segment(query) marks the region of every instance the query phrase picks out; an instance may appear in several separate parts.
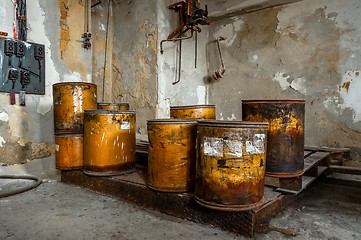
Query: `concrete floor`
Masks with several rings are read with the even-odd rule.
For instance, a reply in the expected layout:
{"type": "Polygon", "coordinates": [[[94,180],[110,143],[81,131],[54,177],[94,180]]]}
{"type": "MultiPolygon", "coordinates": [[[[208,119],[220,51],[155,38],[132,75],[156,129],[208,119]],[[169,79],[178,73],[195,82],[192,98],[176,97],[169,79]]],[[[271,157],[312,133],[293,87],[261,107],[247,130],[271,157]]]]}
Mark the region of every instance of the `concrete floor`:
{"type": "MultiPolygon", "coordinates": [[[[59,176],[42,172],[38,174],[45,180],[38,188],[18,195],[0,199],[0,239],[25,239],[29,240],[48,239],[166,239],[245,239],[241,236],[223,231],[208,226],[201,225],[148,210],[142,209],[109,197],[105,196],[74,186],[64,184],[59,181],[59,176]]],[[[361,189],[349,187],[319,183],[305,193],[298,201],[272,220],[271,225],[297,232],[297,237],[290,237],[277,232],[257,233],[254,239],[330,239],[334,240],[361,239],[361,189]]],[[[5,168],[0,168],[0,174],[17,173],[35,173],[27,169],[5,168]]],[[[20,181],[7,181],[6,184],[27,184],[20,181]]],[[[5,182],[1,179],[0,190],[5,188],[5,182]]]]}

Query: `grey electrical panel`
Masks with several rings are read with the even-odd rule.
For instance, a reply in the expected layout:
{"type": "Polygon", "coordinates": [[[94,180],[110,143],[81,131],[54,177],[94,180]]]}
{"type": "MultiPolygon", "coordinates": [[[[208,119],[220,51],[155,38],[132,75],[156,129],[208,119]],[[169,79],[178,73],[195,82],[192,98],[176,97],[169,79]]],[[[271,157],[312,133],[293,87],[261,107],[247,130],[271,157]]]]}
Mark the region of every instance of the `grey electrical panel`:
{"type": "Polygon", "coordinates": [[[16,94],[23,90],[27,94],[34,94],[45,95],[45,52],[44,45],[36,43],[28,42],[7,38],[0,38],[0,92],[10,92],[13,88],[16,94]]]}

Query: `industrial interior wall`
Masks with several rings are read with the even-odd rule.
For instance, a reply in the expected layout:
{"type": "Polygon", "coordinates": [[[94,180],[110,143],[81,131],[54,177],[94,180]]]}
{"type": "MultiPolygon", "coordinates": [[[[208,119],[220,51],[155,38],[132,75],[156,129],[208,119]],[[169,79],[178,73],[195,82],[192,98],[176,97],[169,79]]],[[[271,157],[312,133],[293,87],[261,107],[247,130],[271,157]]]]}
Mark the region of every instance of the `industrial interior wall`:
{"type": "MultiPolygon", "coordinates": [[[[227,39],[221,42],[226,70],[225,77],[209,84],[210,92],[209,101],[217,104],[217,119],[241,119],[241,99],[306,99],[305,139],[307,145],[342,146],[351,147],[357,153],[361,153],[361,52],[361,2],[357,0],[340,1],[336,0],[305,0],[299,2],[273,8],[217,20],[210,25],[209,40],[221,37],[227,39]]],[[[218,63],[215,58],[209,57],[209,74],[216,68],[218,63]]],[[[214,54],[214,49],[209,49],[209,55],[214,54]]]]}
{"type": "Polygon", "coordinates": [[[112,62],[113,40],[113,28],[114,24],[113,17],[113,1],[106,0],[108,1],[101,1],[99,2],[91,8],[91,20],[92,46],[92,80],[97,86],[98,98],[98,102],[115,102],[112,99],[112,62]]]}
{"type": "MultiPolygon", "coordinates": [[[[195,35],[190,39],[182,40],[181,47],[181,52],[179,47],[179,42],[163,42],[164,53],[160,55],[160,41],[166,39],[168,35],[178,27],[179,21],[179,14],[168,9],[169,5],[178,2],[167,0],[158,0],[157,14],[158,30],[158,40],[156,44],[158,44],[158,61],[157,59],[158,68],[157,72],[158,76],[158,94],[157,117],[162,118],[169,117],[169,106],[201,104],[213,103],[208,101],[208,80],[207,69],[206,52],[208,33],[208,26],[200,26],[202,31],[197,34],[197,51],[195,49],[195,35]],[[181,53],[181,65],[179,69],[179,55],[181,53]],[[195,53],[197,52],[197,62],[195,67],[195,53]],[[176,85],[171,83],[180,80],[176,85]],[[178,78],[178,71],[180,71],[180,78],[178,78]]],[[[200,1],[202,10],[204,8],[204,1],[200,1]]],[[[189,36],[189,31],[182,36],[189,36]]]]}
{"type": "MultiPolygon", "coordinates": [[[[45,45],[46,62],[45,63],[45,95],[26,95],[26,106],[19,106],[18,93],[16,96],[16,105],[10,105],[10,97],[8,93],[0,93],[0,164],[12,164],[28,162],[35,159],[54,156],[55,150],[53,130],[53,115],[52,84],[65,81],[91,81],[91,64],[89,60],[91,57],[91,52],[81,47],[81,33],[83,32],[84,12],[84,1],[66,0],[60,1],[35,0],[27,2],[28,41],[40,43],[45,45]]],[[[0,31],[8,33],[8,37],[13,37],[14,3],[10,1],[1,1],[0,14],[0,31]]]]}
{"type": "Polygon", "coordinates": [[[100,8],[99,19],[98,24],[94,24],[93,28],[98,28],[99,36],[97,43],[104,46],[107,40],[107,49],[106,64],[104,64],[105,54],[105,49],[96,48],[100,51],[93,55],[97,62],[94,67],[98,69],[105,68],[106,73],[104,78],[103,71],[100,76],[96,77],[98,82],[104,81],[105,92],[104,101],[111,102],[129,102],[130,110],[136,110],[136,122],[138,134],[147,134],[147,119],[155,118],[157,98],[157,35],[156,0],[150,1],[105,1],[101,5],[93,8],[100,8]],[[109,8],[110,14],[108,25],[106,19],[109,8]],[[106,32],[108,28],[108,35],[106,32]]]}

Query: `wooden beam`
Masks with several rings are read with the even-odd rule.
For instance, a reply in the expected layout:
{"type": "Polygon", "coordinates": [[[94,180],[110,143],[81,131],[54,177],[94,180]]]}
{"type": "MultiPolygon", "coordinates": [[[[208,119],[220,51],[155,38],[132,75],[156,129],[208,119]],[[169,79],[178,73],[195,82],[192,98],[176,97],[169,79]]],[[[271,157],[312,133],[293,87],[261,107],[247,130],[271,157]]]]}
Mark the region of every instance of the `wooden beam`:
{"type": "Polygon", "coordinates": [[[339,173],[348,174],[361,175],[361,168],[357,167],[345,166],[334,165],[330,165],[329,169],[331,173],[339,173]]]}

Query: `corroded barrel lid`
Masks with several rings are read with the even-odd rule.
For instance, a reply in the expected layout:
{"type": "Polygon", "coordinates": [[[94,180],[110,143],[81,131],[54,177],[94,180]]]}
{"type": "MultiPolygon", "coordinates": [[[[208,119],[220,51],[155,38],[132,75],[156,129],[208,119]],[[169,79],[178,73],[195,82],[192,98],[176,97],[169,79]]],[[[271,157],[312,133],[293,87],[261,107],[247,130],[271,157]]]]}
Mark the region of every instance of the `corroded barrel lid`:
{"type": "Polygon", "coordinates": [[[136,114],[136,111],[132,110],[102,110],[96,109],[98,110],[85,110],[84,113],[87,114],[136,114]]]}
{"type": "Polygon", "coordinates": [[[171,118],[173,119],[152,119],[147,121],[148,125],[155,124],[176,124],[174,125],[181,124],[197,124],[197,120],[195,119],[175,119],[171,118]]]}
{"type": "Polygon", "coordinates": [[[170,109],[173,110],[189,109],[207,108],[215,108],[215,105],[211,104],[209,105],[194,105],[178,106],[170,106],[170,109]]]}
{"type": "Polygon", "coordinates": [[[88,86],[92,86],[96,87],[97,85],[92,83],[82,82],[59,82],[61,83],[57,83],[53,84],[53,87],[56,87],[66,85],[81,85],[88,86]]]}
{"type": "Polygon", "coordinates": [[[289,100],[283,99],[260,99],[256,100],[242,100],[241,102],[246,104],[251,103],[251,104],[260,103],[269,103],[280,104],[297,103],[305,103],[305,100],[301,99],[293,99],[289,100]]]}
{"type": "Polygon", "coordinates": [[[266,122],[254,122],[240,121],[236,121],[216,120],[198,120],[198,125],[201,126],[221,127],[238,128],[242,127],[251,128],[256,128],[263,127],[268,128],[268,123],[266,122]]]}
{"type": "Polygon", "coordinates": [[[100,106],[129,106],[129,103],[122,102],[120,103],[112,103],[102,102],[98,102],[97,105],[100,106]]]}

